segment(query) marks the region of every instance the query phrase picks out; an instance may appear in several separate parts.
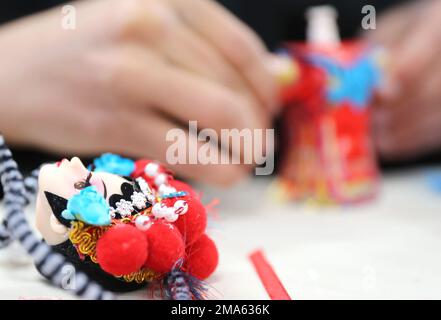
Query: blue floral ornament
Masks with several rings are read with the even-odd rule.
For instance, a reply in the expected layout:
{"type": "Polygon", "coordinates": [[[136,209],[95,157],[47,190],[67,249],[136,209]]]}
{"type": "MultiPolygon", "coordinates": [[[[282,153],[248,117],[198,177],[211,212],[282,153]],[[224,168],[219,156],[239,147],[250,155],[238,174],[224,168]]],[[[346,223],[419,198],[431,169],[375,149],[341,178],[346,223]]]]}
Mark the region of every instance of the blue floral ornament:
{"type": "Polygon", "coordinates": [[[336,61],[324,56],[318,55],[313,55],[309,57],[311,63],[323,69],[329,77],[330,81],[329,85],[326,90],[327,99],[334,104],[338,104],[348,100],[353,107],[360,110],[366,107],[373,94],[374,91],[381,81],[381,73],[379,68],[376,64],[371,54],[366,54],[360,58],[353,64],[349,66],[343,66],[336,61]]]}
{"type": "Polygon", "coordinates": [[[94,160],[95,172],[106,172],[123,176],[129,176],[135,169],[135,163],[132,159],[124,158],[118,155],[109,153],[106,153],[97,158],[94,160]]]}
{"type": "Polygon", "coordinates": [[[111,221],[110,212],[110,208],[103,196],[98,192],[95,186],[89,186],[82,190],[77,194],[73,196],[68,200],[67,207],[62,213],[63,218],[70,220],[77,220],[82,221],[90,225],[99,226],[105,226],[110,225],[111,221]]]}

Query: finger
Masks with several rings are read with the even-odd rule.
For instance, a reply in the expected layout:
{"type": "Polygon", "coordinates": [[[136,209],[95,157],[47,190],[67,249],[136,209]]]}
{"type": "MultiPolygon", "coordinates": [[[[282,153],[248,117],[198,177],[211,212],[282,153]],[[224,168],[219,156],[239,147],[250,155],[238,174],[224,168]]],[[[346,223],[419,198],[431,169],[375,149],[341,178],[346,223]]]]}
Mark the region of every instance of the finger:
{"type": "Polygon", "coordinates": [[[383,45],[390,49],[395,48],[402,40],[406,38],[407,32],[416,22],[421,17],[421,13],[424,7],[420,2],[416,1],[410,4],[399,7],[398,8],[394,7],[381,15],[377,24],[377,28],[374,30],[366,32],[365,34],[370,41],[383,45]]]}
{"type": "Polygon", "coordinates": [[[395,51],[394,58],[391,62],[391,71],[396,78],[408,83],[410,86],[414,83],[413,79],[427,70],[430,70],[431,64],[437,59],[438,51],[434,48],[439,46],[437,39],[441,38],[441,25],[437,16],[441,7],[439,2],[437,8],[430,6],[424,8],[424,19],[420,19],[418,23],[411,28],[395,51]]]}
{"type": "Polygon", "coordinates": [[[408,99],[409,103],[417,103],[418,101],[433,100],[438,108],[441,98],[441,94],[440,90],[441,86],[441,60],[437,56],[434,60],[426,70],[420,72],[419,77],[413,80],[415,94],[412,95],[412,99],[408,99]]]}
{"type": "Polygon", "coordinates": [[[243,95],[253,104],[257,106],[261,103],[255,95],[253,88],[244,80],[238,72],[215,48],[199,35],[195,33],[186,26],[178,22],[170,26],[170,32],[155,44],[159,51],[169,60],[173,63],[193,73],[207,78],[243,95]]]}
{"type": "Polygon", "coordinates": [[[418,117],[426,115],[421,112],[421,105],[429,100],[434,102],[434,106],[438,105],[436,101],[441,101],[441,94],[439,90],[441,86],[441,73],[437,71],[441,70],[441,61],[434,61],[431,65],[429,70],[422,71],[417,74],[407,86],[405,92],[393,100],[387,101],[382,101],[384,108],[390,110],[396,123],[400,123],[402,118],[406,118],[410,115],[418,117]]]}
{"type": "Polygon", "coordinates": [[[375,130],[374,138],[378,149],[383,158],[394,160],[412,159],[424,154],[441,145],[441,134],[438,129],[441,124],[441,110],[434,108],[432,103],[426,102],[420,105],[419,111],[423,116],[419,115],[415,112],[411,114],[406,118],[402,118],[399,123],[395,120],[388,125],[379,129],[375,130]]]}
{"type": "MultiPolygon", "coordinates": [[[[200,182],[224,186],[229,185],[242,179],[247,175],[247,171],[244,166],[229,164],[221,164],[220,161],[206,165],[200,163],[190,164],[190,155],[195,156],[201,152],[201,148],[204,144],[197,142],[195,150],[191,150],[189,136],[188,132],[178,127],[170,121],[153,112],[136,113],[131,111],[124,110],[116,115],[120,130],[116,130],[112,135],[112,151],[119,153],[126,154],[138,158],[151,158],[162,162],[166,164],[180,176],[200,182]],[[186,155],[181,163],[174,163],[174,159],[171,159],[168,150],[172,144],[179,145],[186,155]],[[167,141],[167,135],[171,132],[177,132],[183,135],[177,140],[167,141]],[[196,155],[190,153],[194,151],[196,155]],[[125,128],[131,128],[127,131],[125,128]]],[[[223,152],[219,151],[219,160],[223,152]]]]}
{"type": "MultiPolygon", "coordinates": [[[[185,61],[188,67],[198,70],[202,74],[208,74],[212,77],[229,74],[231,77],[224,77],[224,83],[228,83],[229,87],[238,87],[238,82],[240,88],[252,88],[245,91],[245,96],[252,103],[256,103],[256,98],[260,98],[262,94],[269,91],[273,96],[275,102],[276,102],[275,76],[267,69],[264,83],[269,84],[257,89],[243,76],[242,72],[225,57],[219,49],[212,45],[212,41],[201,36],[192,30],[193,36],[189,36],[188,28],[182,28],[176,15],[165,3],[156,1],[146,1],[130,13],[125,15],[130,17],[122,29],[122,38],[136,42],[142,39],[143,44],[156,48],[162,48],[162,51],[167,53],[166,57],[175,62],[181,62],[185,61]],[[199,42],[195,41],[196,34],[198,39],[204,39],[204,44],[209,43],[210,53],[216,53],[216,56],[207,53],[207,45],[203,49],[199,42]],[[207,64],[203,65],[208,57],[212,58],[207,62],[216,63],[217,66],[213,69],[211,65],[207,64]],[[188,43],[182,43],[183,39],[189,40],[188,43]],[[191,51],[182,49],[190,46],[191,51]],[[209,74],[212,70],[216,70],[216,72],[209,74]],[[221,58],[214,59],[217,56],[221,58]],[[248,93],[252,91],[252,95],[248,93]],[[199,59],[199,54],[202,55],[199,59]],[[218,63],[222,61],[225,63],[218,63]]],[[[267,106],[265,102],[259,101],[259,105],[267,106]]],[[[259,67],[256,68],[259,75],[259,67]]],[[[277,107],[276,103],[273,105],[277,107]]]]}
{"type": "Polygon", "coordinates": [[[264,46],[253,31],[218,4],[210,0],[197,0],[187,1],[171,0],[174,4],[185,23],[207,40],[224,55],[226,59],[235,66],[246,80],[254,89],[256,95],[261,98],[265,106],[268,106],[271,110],[275,110],[277,102],[276,97],[276,85],[275,80],[267,66],[268,54],[264,46]]]}
{"type": "MultiPolygon", "coordinates": [[[[221,137],[223,129],[235,128],[239,130],[246,129],[250,130],[269,128],[269,117],[260,109],[256,108],[239,95],[226,88],[179,69],[166,64],[151,53],[143,49],[135,49],[130,51],[118,75],[115,86],[116,90],[129,96],[128,100],[134,100],[137,105],[153,105],[161,112],[188,125],[189,120],[197,121],[200,128],[211,128],[221,137]]],[[[242,155],[243,145],[229,145],[235,155],[242,155]]]]}

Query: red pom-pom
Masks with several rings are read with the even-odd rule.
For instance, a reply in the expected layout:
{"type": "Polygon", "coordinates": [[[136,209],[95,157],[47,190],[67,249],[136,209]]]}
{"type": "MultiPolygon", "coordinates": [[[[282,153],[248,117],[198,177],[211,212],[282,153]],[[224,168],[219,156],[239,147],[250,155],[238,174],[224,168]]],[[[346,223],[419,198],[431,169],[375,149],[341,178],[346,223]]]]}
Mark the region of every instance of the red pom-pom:
{"type": "Polygon", "coordinates": [[[159,273],[165,273],[171,271],[176,262],[184,257],[185,251],[185,245],[181,235],[176,227],[172,224],[159,220],[158,220],[153,223],[149,229],[145,231],[145,232],[149,246],[149,255],[145,264],[145,267],[159,273]]]}
{"type": "Polygon", "coordinates": [[[188,205],[188,211],[184,214],[179,216],[179,218],[174,223],[177,227],[185,241],[187,245],[194,243],[205,231],[207,225],[207,221],[206,210],[202,203],[198,199],[190,197],[181,197],[174,199],[174,201],[181,200],[185,200],[188,205]]]}
{"type": "Polygon", "coordinates": [[[198,279],[203,280],[209,277],[215,270],[218,264],[219,257],[217,249],[215,244],[205,233],[193,244],[187,248],[187,256],[184,267],[185,270],[198,279]]]}
{"type": "Polygon", "coordinates": [[[177,190],[177,192],[182,191],[183,191],[187,192],[189,196],[194,198],[199,199],[199,195],[191,186],[186,183],[179,180],[175,180],[173,179],[168,182],[169,185],[177,190]]]}
{"type": "Polygon", "coordinates": [[[105,271],[113,275],[118,276],[129,274],[137,271],[142,267],[146,260],[148,255],[148,244],[144,234],[134,226],[122,224],[113,227],[105,232],[98,241],[96,246],[97,260],[101,268],[105,271]]]}

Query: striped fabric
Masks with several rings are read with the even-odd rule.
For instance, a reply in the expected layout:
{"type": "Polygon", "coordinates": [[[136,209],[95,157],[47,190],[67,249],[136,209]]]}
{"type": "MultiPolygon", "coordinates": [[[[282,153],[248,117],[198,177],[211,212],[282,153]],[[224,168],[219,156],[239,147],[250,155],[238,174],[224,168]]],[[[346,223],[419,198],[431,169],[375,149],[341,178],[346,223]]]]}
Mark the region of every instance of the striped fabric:
{"type": "Polygon", "coordinates": [[[9,245],[12,241],[12,239],[11,234],[10,234],[8,229],[7,228],[7,224],[5,219],[0,225],[0,248],[3,248],[9,245]]]}
{"type": "Polygon", "coordinates": [[[110,292],[104,290],[96,283],[90,280],[86,274],[75,269],[73,265],[67,261],[65,257],[55,252],[45,243],[40,241],[33,232],[30,227],[24,213],[24,208],[29,202],[31,195],[35,193],[37,187],[36,180],[37,172],[34,172],[29,179],[25,183],[16,163],[2,136],[0,134],[0,177],[4,192],[5,222],[0,225],[0,246],[6,244],[13,239],[17,239],[31,256],[38,269],[56,286],[70,290],[78,296],[85,299],[113,299],[114,295],[110,292]],[[75,283],[68,285],[68,275],[65,270],[75,270],[75,283]]]}
{"type": "Polygon", "coordinates": [[[29,203],[32,201],[38,190],[38,179],[40,168],[36,168],[38,169],[33,170],[29,176],[24,179],[24,183],[25,187],[27,202],[29,203]]]}

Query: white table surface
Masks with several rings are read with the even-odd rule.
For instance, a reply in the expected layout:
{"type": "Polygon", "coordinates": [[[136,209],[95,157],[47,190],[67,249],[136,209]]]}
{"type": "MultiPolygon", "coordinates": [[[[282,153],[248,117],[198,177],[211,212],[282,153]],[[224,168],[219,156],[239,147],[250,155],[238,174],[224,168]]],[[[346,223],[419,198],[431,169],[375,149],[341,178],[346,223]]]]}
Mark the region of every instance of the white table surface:
{"type": "MultiPolygon", "coordinates": [[[[216,273],[208,280],[213,288],[211,297],[229,299],[264,299],[268,298],[248,258],[248,254],[256,248],[262,248],[293,299],[441,299],[441,195],[430,190],[425,182],[424,173],[426,168],[386,175],[380,197],[371,203],[355,207],[318,209],[303,205],[288,204],[284,205],[276,204],[267,197],[267,187],[270,180],[266,178],[251,179],[228,191],[204,190],[204,199],[216,197],[222,201],[217,210],[221,220],[212,223],[209,232],[217,241],[220,252],[220,264],[216,273]]],[[[15,247],[0,252],[0,299],[73,299],[68,292],[52,287],[46,283],[30,264],[18,264],[9,260],[20,251],[15,247]]],[[[135,293],[120,295],[121,299],[146,299],[147,293],[142,290],[135,293]]]]}

